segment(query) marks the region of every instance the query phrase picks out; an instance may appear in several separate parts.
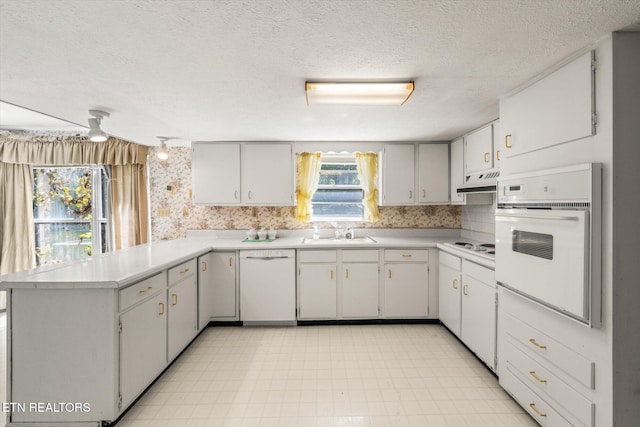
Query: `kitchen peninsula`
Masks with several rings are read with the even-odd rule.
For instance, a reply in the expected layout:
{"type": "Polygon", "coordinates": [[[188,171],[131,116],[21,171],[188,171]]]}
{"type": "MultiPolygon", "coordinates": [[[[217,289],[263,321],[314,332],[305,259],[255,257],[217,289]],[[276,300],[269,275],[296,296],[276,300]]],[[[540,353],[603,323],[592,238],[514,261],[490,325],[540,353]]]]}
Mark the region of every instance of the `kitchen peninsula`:
{"type": "MultiPolygon", "coordinates": [[[[242,243],[236,238],[189,238],[148,244],[94,257],[88,260],[43,267],[3,276],[0,280],[0,288],[9,291],[8,321],[8,401],[13,403],[8,425],[58,425],[99,426],[116,420],[172,362],[208,324],[208,318],[199,322],[198,299],[203,295],[199,287],[204,285],[200,258],[212,252],[234,253],[232,262],[237,262],[239,252],[248,249],[296,249],[299,263],[301,251],[311,256],[320,252],[375,253],[374,265],[404,265],[425,260],[427,276],[420,278],[426,297],[423,320],[437,319],[437,244],[457,238],[459,230],[434,230],[417,233],[413,229],[411,237],[373,236],[373,241],[366,243],[343,243],[328,239],[319,244],[305,244],[302,235],[284,236],[271,243],[242,243]],[[31,403],[60,403],[61,411],[30,411],[31,403]],[[414,256],[421,260],[407,261],[403,256],[414,256]]],[[[380,273],[380,304],[384,305],[384,279],[380,273]]]]}

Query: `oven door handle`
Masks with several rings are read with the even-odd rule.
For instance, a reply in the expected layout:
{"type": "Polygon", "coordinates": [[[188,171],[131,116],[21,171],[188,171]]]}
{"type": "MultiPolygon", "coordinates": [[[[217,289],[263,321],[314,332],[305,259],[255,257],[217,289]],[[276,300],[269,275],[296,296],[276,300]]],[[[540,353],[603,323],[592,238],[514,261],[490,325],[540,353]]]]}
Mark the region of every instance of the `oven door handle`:
{"type": "Polygon", "coordinates": [[[504,214],[496,214],[496,219],[501,218],[509,220],[512,219],[526,219],[545,220],[549,220],[574,221],[578,221],[581,219],[577,216],[571,216],[549,215],[532,215],[510,214],[504,214]]]}

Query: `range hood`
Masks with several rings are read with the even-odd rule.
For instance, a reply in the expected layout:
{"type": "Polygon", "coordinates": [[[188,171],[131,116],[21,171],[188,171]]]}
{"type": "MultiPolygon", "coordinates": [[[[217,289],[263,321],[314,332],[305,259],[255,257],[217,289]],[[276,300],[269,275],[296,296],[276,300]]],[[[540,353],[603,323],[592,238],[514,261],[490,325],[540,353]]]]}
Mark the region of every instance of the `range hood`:
{"type": "Polygon", "coordinates": [[[496,193],[496,182],[500,174],[499,170],[492,169],[492,170],[466,175],[464,177],[464,185],[457,189],[457,194],[478,193],[496,193]]]}

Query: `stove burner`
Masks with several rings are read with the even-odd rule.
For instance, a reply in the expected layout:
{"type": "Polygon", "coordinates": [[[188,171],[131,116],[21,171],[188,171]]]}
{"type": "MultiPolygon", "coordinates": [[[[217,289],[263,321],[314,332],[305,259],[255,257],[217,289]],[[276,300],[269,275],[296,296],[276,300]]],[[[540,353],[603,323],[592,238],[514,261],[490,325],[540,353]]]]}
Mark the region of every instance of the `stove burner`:
{"type": "Polygon", "coordinates": [[[487,254],[490,254],[495,255],[495,250],[491,251],[487,251],[487,254]]]}
{"type": "Polygon", "coordinates": [[[465,247],[472,244],[468,243],[469,242],[456,242],[453,244],[460,246],[465,246],[465,247]]]}
{"type": "Polygon", "coordinates": [[[488,248],[494,249],[495,248],[495,244],[482,244],[478,246],[488,248]]]}

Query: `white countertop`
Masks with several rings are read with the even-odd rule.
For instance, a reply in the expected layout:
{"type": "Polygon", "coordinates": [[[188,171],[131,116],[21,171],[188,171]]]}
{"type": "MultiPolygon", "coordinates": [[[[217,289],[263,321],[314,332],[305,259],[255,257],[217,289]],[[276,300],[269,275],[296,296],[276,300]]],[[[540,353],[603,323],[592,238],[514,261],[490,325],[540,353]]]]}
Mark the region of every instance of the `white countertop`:
{"type": "Polygon", "coordinates": [[[415,237],[371,236],[376,242],[356,243],[342,243],[327,239],[321,243],[307,244],[303,243],[303,237],[296,235],[281,237],[272,242],[243,242],[238,238],[227,237],[223,238],[197,237],[167,241],[162,241],[95,256],[86,260],[68,262],[56,265],[39,267],[34,269],[0,276],[0,290],[15,288],[122,288],[164,270],[210,251],[277,249],[321,249],[336,248],[345,249],[368,248],[434,248],[440,243],[455,241],[456,237],[443,236],[425,237],[415,237]]]}

